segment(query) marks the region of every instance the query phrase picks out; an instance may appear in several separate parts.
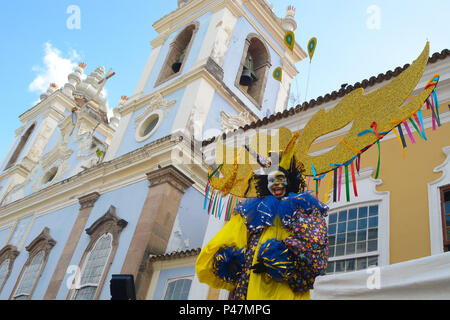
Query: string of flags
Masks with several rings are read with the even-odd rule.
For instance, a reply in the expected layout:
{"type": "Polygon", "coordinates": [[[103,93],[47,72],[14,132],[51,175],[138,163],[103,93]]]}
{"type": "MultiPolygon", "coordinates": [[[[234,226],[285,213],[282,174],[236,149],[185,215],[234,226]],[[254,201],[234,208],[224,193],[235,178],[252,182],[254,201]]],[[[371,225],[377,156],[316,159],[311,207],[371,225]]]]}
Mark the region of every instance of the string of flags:
{"type": "MultiPolygon", "coordinates": [[[[328,180],[325,194],[323,199],[324,203],[328,203],[331,186],[331,180],[333,180],[333,202],[340,202],[344,196],[342,190],[345,184],[345,201],[351,202],[350,173],[351,175],[353,193],[354,197],[358,197],[358,193],[356,181],[356,172],[359,175],[361,164],[361,154],[376,144],[378,149],[378,155],[375,179],[379,178],[381,163],[381,147],[380,140],[384,138],[390,131],[378,132],[378,126],[376,122],[373,122],[371,128],[358,134],[358,136],[362,136],[366,134],[375,134],[379,139],[377,142],[364,148],[356,153],[355,156],[346,163],[333,165],[334,170],[319,177],[315,175],[314,166],[312,169],[314,175],[308,178],[307,188],[310,189],[310,183],[311,177],[315,182],[315,194],[319,200],[319,194],[320,182],[328,176],[328,180]]],[[[398,125],[392,130],[398,140],[403,152],[403,161],[405,157],[407,145],[406,134],[412,144],[416,144],[411,127],[413,127],[421,139],[427,141],[422,113],[422,109],[426,106],[427,110],[431,110],[432,122],[432,130],[435,131],[441,126],[439,108],[440,110],[436,89],[437,84],[439,80],[439,75],[435,75],[429,82],[425,89],[427,89],[431,86],[435,86],[435,88],[422,106],[405,121],[398,121],[398,125]]]]}
{"type": "Polygon", "coordinates": [[[207,211],[208,215],[213,216],[219,220],[223,218],[226,223],[232,218],[232,215],[236,207],[239,203],[239,198],[229,194],[225,198],[220,191],[212,190],[208,180],[205,192],[204,208],[203,209],[207,211]],[[209,204],[207,203],[209,199],[209,204]]]}

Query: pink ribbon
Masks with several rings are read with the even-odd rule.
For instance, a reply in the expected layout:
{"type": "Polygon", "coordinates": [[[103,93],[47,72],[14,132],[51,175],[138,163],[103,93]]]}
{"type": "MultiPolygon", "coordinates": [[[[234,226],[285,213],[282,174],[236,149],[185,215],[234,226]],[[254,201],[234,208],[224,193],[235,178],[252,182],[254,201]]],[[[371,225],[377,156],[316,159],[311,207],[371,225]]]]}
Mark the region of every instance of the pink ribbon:
{"type": "Polygon", "coordinates": [[[338,201],[340,201],[341,196],[341,192],[342,176],[342,166],[340,166],[339,169],[338,187],[338,201]]]}
{"type": "Polygon", "coordinates": [[[409,127],[406,121],[403,121],[403,123],[409,136],[412,143],[415,144],[415,140],[409,127]]]}

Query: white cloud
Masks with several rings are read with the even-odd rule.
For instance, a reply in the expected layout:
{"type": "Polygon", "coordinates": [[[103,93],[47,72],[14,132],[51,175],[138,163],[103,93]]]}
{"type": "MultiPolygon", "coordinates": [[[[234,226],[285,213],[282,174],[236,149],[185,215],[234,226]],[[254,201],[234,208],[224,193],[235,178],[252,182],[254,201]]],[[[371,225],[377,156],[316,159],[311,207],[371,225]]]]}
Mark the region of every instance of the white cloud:
{"type": "Polygon", "coordinates": [[[29,86],[29,90],[32,92],[36,92],[41,93],[46,91],[51,83],[54,83],[61,87],[67,82],[67,77],[74,69],[78,64],[74,61],[80,59],[80,57],[76,51],[72,50],[66,59],[63,57],[60,50],[52,46],[51,42],[46,42],[44,50],[45,54],[43,60],[44,66],[34,66],[32,70],[38,74],[36,76],[29,86]]]}

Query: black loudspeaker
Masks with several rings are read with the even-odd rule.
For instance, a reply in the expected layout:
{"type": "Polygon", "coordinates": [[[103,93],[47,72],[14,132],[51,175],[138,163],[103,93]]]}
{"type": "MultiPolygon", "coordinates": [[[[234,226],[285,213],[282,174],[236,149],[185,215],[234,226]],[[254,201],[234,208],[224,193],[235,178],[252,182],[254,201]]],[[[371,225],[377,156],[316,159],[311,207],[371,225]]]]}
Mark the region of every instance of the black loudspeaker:
{"type": "Polygon", "coordinates": [[[134,279],[133,275],[112,275],[112,278],[110,282],[110,286],[111,300],[136,300],[136,295],[135,288],[134,279]]]}

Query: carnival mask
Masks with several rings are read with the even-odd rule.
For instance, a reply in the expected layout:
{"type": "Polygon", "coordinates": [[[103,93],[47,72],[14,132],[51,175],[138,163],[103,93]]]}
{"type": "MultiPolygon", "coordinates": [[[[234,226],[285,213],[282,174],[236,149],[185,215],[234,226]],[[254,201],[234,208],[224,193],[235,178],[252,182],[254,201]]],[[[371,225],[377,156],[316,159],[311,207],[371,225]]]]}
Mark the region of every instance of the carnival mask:
{"type": "Polygon", "coordinates": [[[284,173],[280,171],[274,171],[268,174],[268,188],[271,193],[276,197],[280,199],[285,196],[285,195],[287,188],[287,179],[284,173]]]}

